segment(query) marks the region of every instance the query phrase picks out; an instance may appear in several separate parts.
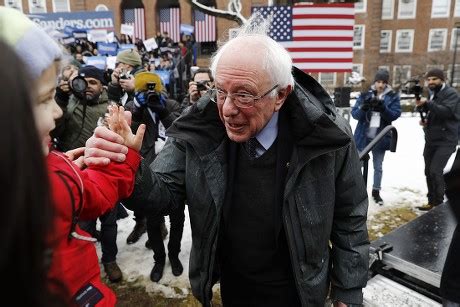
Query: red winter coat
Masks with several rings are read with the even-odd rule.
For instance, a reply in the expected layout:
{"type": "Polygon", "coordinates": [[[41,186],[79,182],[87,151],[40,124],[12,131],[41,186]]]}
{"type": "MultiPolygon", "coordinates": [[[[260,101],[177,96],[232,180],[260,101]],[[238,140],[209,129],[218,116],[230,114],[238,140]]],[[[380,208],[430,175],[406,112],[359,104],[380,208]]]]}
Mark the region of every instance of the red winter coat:
{"type": "Polygon", "coordinates": [[[79,236],[90,238],[89,234],[80,229],[77,224],[78,220],[88,220],[95,219],[113,208],[117,201],[130,195],[133,189],[135,174],[140,162],[139,154],[130,149],[125,162],[121,163],[111,162],[108,166],[100,167],[92,167],[81,170],[62,154],[54,151],[47,156],[47,163],[53,202],[54,202],[54,227],[50,237],[50,242],[52,253],[49,275],[52,287],[56,283],[65,287],[72,299],[73,304],[78,305],[115,306],[116,298],[114,294],[101,280],[97,254],[94,243],[79,236]]]}

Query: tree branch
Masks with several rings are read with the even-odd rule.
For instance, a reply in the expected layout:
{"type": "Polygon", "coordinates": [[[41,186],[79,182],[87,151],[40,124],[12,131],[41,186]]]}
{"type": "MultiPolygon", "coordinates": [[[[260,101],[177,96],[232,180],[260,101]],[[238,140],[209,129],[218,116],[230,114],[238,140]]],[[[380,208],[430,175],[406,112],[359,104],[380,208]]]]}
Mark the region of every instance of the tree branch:
{"type": "Polygon", "coordinates": [[[242,6],[240,0],[229,0],[228,6],[228,10],[222,10],[215,8],[210,7],[200,3],[196,0],[189,0],[193,7],[205,13],[216,17],[220,17],[235,21],[240,25],[244,24],[247,20],[241,13],[242,6]]]}

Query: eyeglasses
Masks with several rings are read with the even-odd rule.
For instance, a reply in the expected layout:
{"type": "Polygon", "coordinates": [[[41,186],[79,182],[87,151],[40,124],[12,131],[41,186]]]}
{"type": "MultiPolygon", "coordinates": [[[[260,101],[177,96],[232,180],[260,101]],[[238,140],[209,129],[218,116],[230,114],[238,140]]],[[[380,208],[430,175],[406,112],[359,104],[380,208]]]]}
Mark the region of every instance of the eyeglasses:
{"type": "Polygon", "coordinates": [[[263,98],[279,86],[280,85],[276,84],[269,90],[260,96],[254,96],[249,94],[243,93],[238,93],[230,94],[223,91],[215,88],[210,90],[210,96],[212,101],[218,104],[223,104],[226,100],[228,96],[238,108],[249,108],[254,106],[257,101],[263,98]]]}

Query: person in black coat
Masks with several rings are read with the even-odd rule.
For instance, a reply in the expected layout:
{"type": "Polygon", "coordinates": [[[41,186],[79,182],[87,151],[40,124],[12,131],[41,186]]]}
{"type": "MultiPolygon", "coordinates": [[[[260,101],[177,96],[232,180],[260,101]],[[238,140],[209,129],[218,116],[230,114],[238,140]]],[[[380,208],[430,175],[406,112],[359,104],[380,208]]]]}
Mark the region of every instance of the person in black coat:
{"type": "MultiPolygon", "coordinates": [[[[460,258],[460,227],[457,225],[453,235],[441,278],[441,284],[440,289],[443,300],[443,306],[456,307],[460,306],[460,267],[457,262],[460,258]]],[[[444,175],[446,186],[446,193],[452,210],[458,222],[460,219],[460,196],[458,192],[460,189],[460,148],[457,152],[454,162],[450,171],[444,175]]]]}
{"type": "Polygon", "coordinates": [[[425,146],[423,154],[425,162],[425,173],[428,190],[427,196],[428,200],[427,204],[417,208],[426,211],[444,202],[444,192],[445,186],[443,176],[443,170],[451,154],[455,152],[455,149],[458,142],[458,131],[460,116],[459,96],[456,90],[448,85],[444,82],[445,78],[442,70],[436,68],[427,72],[426,76],[430,92],[430,96],[428,100],[424,99],[416,101],[416,106],[427,114],[426,118],[420,121],[425,133],[425,146]]]}

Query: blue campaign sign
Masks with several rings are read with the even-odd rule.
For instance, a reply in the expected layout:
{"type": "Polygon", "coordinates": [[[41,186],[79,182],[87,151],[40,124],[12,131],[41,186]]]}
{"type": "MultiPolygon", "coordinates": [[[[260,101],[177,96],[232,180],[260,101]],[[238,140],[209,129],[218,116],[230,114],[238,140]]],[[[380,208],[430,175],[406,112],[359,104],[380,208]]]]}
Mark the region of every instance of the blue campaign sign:
{"type": "Polygon", "coordinates": [[[128,50],[131,49],[135,49],[135,48],[134,44],[120,44],[119,49],[119,51],[127,50],[128,48],[128,50]]]}
{"type": "Polygon", "coordinates": [[[170,71],[168,70],[156,70],[152,72],[156,73],[155,74],[159,75],[164,85],[168,85],[170,81],[170,71]]]}
{"type": "Polygon", "coordinates": [[[58,31],[63,31],[69,34],[68,32],[77,30],[98,29],[105,29],[108,31],[114,31],[114,19],[112,11],[84,11],[80,12],[49,13],[31,14],[27,16],[38,25],[45,28],[51,28],[58,31]]]}
{"type": "Polygon", "coordinates": [[[117,55],[118,47],[117,43],[108,43],[98,42],[97,45],[98,53],[101,55],[106,55],[115,56],[117,55]]]}
{"type": "Polygon", "coordinates": [[[106,68],[106,62],[107,58],[104,56],[90,56],[92,57],[87,57],[86,62],[87,65],[91,65],[103,70],[106,68]]]}

